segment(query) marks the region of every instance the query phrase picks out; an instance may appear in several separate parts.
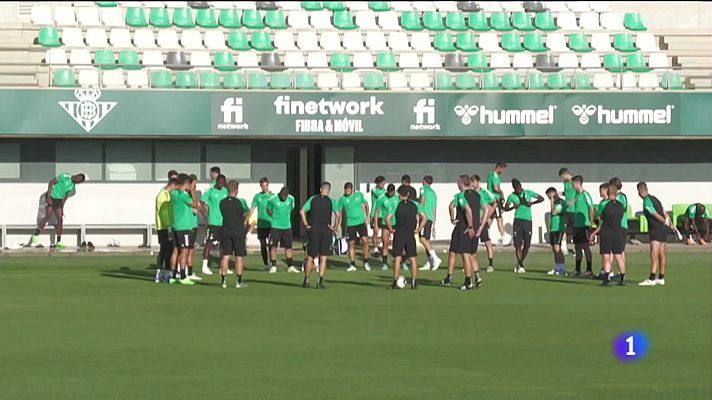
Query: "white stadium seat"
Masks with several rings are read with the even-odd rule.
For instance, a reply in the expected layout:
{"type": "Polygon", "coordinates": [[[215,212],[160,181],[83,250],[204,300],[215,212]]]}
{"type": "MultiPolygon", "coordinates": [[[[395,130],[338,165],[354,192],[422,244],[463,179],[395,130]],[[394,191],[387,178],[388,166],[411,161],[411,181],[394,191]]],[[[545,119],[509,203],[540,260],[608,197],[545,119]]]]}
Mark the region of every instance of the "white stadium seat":
{"type": "Polygon", "coordinates": [[[328,59],[326,53],[322,52],[309,52],[307,55],[307,66],[310,68],[327,68],[329,67],[328,63],[328,59]]]}
{"type": "Polygon", "coordinates": [[[41,4],[34,4],[31,9],[30,16],[31,22],[36,25],[52,25],[54,22],[52,16],[52,10],[49,5],[41,4]]]}
{"type": "Polygon", "coordinates": [[[555,13],[564,12],[568,12],[569,10],[564,1],[548,1],[544,3],[545,7],[550,11],[555,13]]]}
{"type": "Polygon", "coordinates": [[[509,55],[506,53],[500,52],[492,53],[490,57],[490,66],[494,69],[510,68],[511,66],[509,55]]]}
{"type": "Polygon", "coordinates": [[[99,74],[97,69],[91,69],[83,69],[78,72],[78,84],[83,87],[99,87],[99,74]]]}
{"type": "Polygon", "coordinates": [[[596,73],[593,77],[592,83],[594,88],[599,89],[610,89],[614,87],[614,80],[612,75],[608,73],[596,73]]]}
{"type": "Polygon", "coordinates": [[[388,36],[388,46],[391,50],[396,51],[407,51],[411,50],[408,40],[408,37],[405,32],[391,32],[388,36]]]}
{"type": "Polygon", "coordinates": [[[556,23],[561,29],[566,30],[578,30],[579,28],[576,18],[575,14],[571,12],[559,12],[556,17],[556,23]]]}
{"type": "Polygon", "coordinates": [[[670,63],[666,53],[650,53],[648,61],[648,67],[655,69],[665,69],[670,67],[670,63]]]}
{"type": "Polygon", "coordinates": [[[115,70],[106,70],[102,72],[102,87],[109,88],[121,88],[125,87],[125,83],[123,74],[123,70],[117,69],[115,70]]]}
{"type": "Polygon", "coordinates": [[[66,65],[68,60],[67,61],[67,56],[65,50],[60,48],[49,49],[46,53],[45,60],[46,64],[54,66],[57,65],[66,65]]]}
{"type": "Polygon", "coordinates": [[[274,40],[274,45],[277,49],[282,50],[296,50],[294,34],[292,32],[284,30],[280,30],[275,33],[274,40]]]}
{"type": "Polygon", "coordinates": [[[349,10],[353,12],[358,11],[364,11],[369,10],[369,6],[367,1],[348,1],[347,0],[346,5],[349,10]]]}
{"type": "Polygon", "coordinates": [[[175,49],[180,48],[180,45],[178,39],[177,31],[172,29],[162,29],[158,31],[157,38],[157,42],[159,47],[169,49],[175,49]]]}
{"type": "Polygon", "coordinates": [[[581,60],[580,62],[581,68],[588,69],[597,69],[601,68],[601,59],[599,55],[591,53],[586,53],[581,56],[581,60]]]}
{"type": "Polygon", "coordinates": [[[209,52],[205,51],[192,51],[190,58],[190,65],[193,67],[211,67],[212,63],[211,58],[209,52]]]}
{"type": "Polygon", "coordinates": [[[361,89],[361,80],[360,76],[358,72],[347,72],[342,74],[342,88],[345,90],[357,90],[361,89]]]}
{"type": "Polygon", "coordinates": [[[76,26],[76,18],[74,8],[70,6],[57,6],[54,10],[54,20],[57,26],[76,26]]]}
{"type": "MultiPolygon", "coordinates": [[[[133,42],[136,47],[141,48],[156,48],[156,39],[154,36],[152,29],[144,28],[135,30],[133,37],[133,42]]],[[[176,37],[176,45],[177,43],[177,35],[176,37]]]]}
{"type": "Polygon", "coordinates": [[[126,81],[128,87],[135,88],[141,88],[149,86],[148,75],[146,71],[140,70],[132,70],[128,71],[126,81]]]}
{"type": "Polygon", "coordinates": [[[309,20],[309,14],[305,11],[300,10],[298,11],[291,11],[287,17],[287,21],[290,27],[295,30],[310,29],[311,27],[309,20]]]}
{"type": "Polygon", "coordinates": [[[583,1],[570,1],[566,3],[568,7],[572,12],[579,13],[584,13],[590,11],[590,9],[589,2],[583,1]]]}
{"type": "Polygon", "coordinates": [[[428,32],[415,32],[411,34],[410,42],[412,48],[418,51],[432,51],[433,49],[431,40],[428,32]]]}
{"type": "Polygon", "coordinates": [[[339,87],[338,78],[335,72],[322,72],[318,74],[316,85],[321,89],[335,89],[339,87]]]}
{"type": "Polygon", "coordinates": [[[363,38],[360,32],[356,30],[352,31],[348,31],[344,33],[343,40],[343,47],[348,50],[353,51],[358,51],[366,49],[364,45],[363,38]]]}
{"type": "Polygon", "coordinates": [[[391,10],[401,12],[405,11],[409,11],[413,10],[412,6],[410,1],[392,1],[391,4],[391,10]]]}
{"type": "Polygon", "coordinates": [[[71,65],[78,66],[88,66],[92,65],[92,59],[89,50],[83,49],[72,49],[70,53],[69,61],[71,65]]]}
{"type": "Polygon", "coordinates": [[[594,12],[585,12],[580,15],[579,20],[579,25],[582,29],[591,30],[596,30],[601,29],[599,22],[599,14],[594,12]]]}
{"type": "Polygon", "coordinates": [[[492,1],[481,1],[478,3],[482,11],[489,13],[502,11],[502,9],[500,5],[500,2],[492,1]]]}
{"type": "Polygon", "coordinates": [[[398,66],[403,69],[411,69],[420,68],[420,62],[417,53],[401,53],[398,57],[398,66]]]}
{"type": "Polygon", "coordinates": [[[320,11],[316,11],[311,13],[310,20],[311,25],[317,30],[322,29],[333,29],[333,26],[331,22],[331,12],[326,10],[322,10],[320,11]]]}
{"type": "Polygon", "coordinates": [[[455,1],[437,1],[435,4],[439,12],[459,12],[459,10],[457,7],[457,2],[455,1]]]}
{"type": "Polygon", "coordinates": [[[532,57],[530,53],[523,52],[521,53],[515,53],[513,57],[512,64],[513,68],[518,69],[530,69],[534,67],[532,57]]]}
{"type": "Polygon", "coordinates": [[[546,40],[545,44],[547,48],[554,52],[570,51],[569,50],[566,43],[566,36],[561,33],[547,33],[546,40]]]}
{"type": "Polygon", "coordinates": [[[85,45],[84,40],[81,29],[77,28],[64,28],[61,35],[61,40],[64,45],[68,47],[84,47],[85,45]]]}
{"type": "Polygon", "coordinates": [[[419,72],[417,73],[412,73],[409,77],[409,86],[414,89],[428,89],[432,87],[430,78],[429,73],[419,72]]]}
{"type": "Polygon", "coordinates": [[[203,49],[204,47],[202,41],[201,32],[196,29],[191,29],[187,30],[183,30],[181,33],[181,37],[180,42],[183,47],[187,49],[203,49]]]}
{"type": "Polygon", "coordinates": [[[479,41],[478,43],[480,48],[485,51],[490,52],[497,51],[501,51],[497,35],[498,34],[489,32],[487,33],[482,33],[479,37],[479,41]]]}
{"type": "Polygon", "coordinates": [[[399,23],[398,16],[395,12],[391,11],[387,11],[385,12],[380,12],[378,15],[378,26],[385,30],[402,30],[399,23]]]}
{"type": "Polygon", "coordinates": [[[611,9],[608,1],[591,1],[590,4],[591,10],[600,13],[607,12],[611,11],[611,9]]]}
{"type": "Polygon", "coordinates": [[[243,51],[237,53],[237,57],[236,61],[238,67],[242,68],[246,68],[259,67],[259,63],[257,55],[255,52],[243,51]]]}
{"type": "Polygon", "coordinates": [[[608,30],[621,30],[625,29],[623,23],[622,18],[620,14],[616,12],[608,12],[600,14],[600,18],[601,26],[608,30]]]}
{"type": "Polygon", "coordinates": [[[285,67],[290,68],[304,68],[305,64],[305,60],[302,51],[287,51],[284,56],[283,62],[285,67]]]}
{"type": "Polygon", "coordinates": [[[616,76],[616,82],[619,84],[615,85],[622,89],[627,90],[637,89],[636,74],[632,72],[626,72],[616,76]]]}
{"type": "Polygon", "coordinates": [[[320,47],[325,50],[330,51],[341,51],[342,49],[341,40],[338,32],[334,31],[325,31],[327,32],[322,32],[319,39],[320,47]]]}
{"type": "Polygon", "coordinates": [[[317,37],[315,31],[302,31],[297,34],[297,45],[300,49],[312,51],[313,50],[319,50],[320,48],[317,42],[317,37]]]}
{"type": "Polygon", "coordinates": [[[125,26],[124,16],[121,8],[117,7],[105,7],[101,9],[101,17],[103,25],[110,27],[121,27],[125,26]]]}
{"type": "Polygon", "coordinates": [[[210,29],[205,31],[204,41],[207,49],[214,50],[224,50],[227,48],[226,43],[225,36],[222,30],[216,29],[210,29]]]}
{"type": "MultiPolygon", "coordinates": [[[[167,1],[163,3],[165,4],[167,8],[184,8],[188,7],[188,2],[186,1],[167,1]]],[[[237,3],[239,2],[234,2],[237,3]]]]}
{"type": "MultiPolygon", "coordinates": [[[[277,3],[280,8],[285,11],[300,11],[302,10],[300,2],[294,1],[281,1],[277,3]]],[[[232,8],[232,4],[229,2],[221,1],[212,2],[214,8],[218,8],[215,3],[220,3],[225,4],[228,8],[232,8]]]]}
{"type": "MultiPolygon", "coordinates": [[[[233,2],[232,3],[234,8],[241,10],[253,9],[257,8],[255,2],[251,1],[235,1],[233,2]]],[[[188,6],[186,5],[185,5],[179,8],[184,8],[188,6]]],[[[188,3],[186,2],[181,2],[184,3],[188,3]]],[[[174,2],[172,3],[176,3],[178,2],[174,2]]]]}
{"type": "Polygon", "coordinates": [[[443,61],[440,53],[432,52],[423,53],[421,62],[423,69],[431,69],[442,68],[443,61]]]}
{"type": "Polygon", "coordinates": [[[613,51],[613,47],[611,45],[611,41],[610,37],[608,33],[593,33],[591,36],[591,46],[595,51],[602,52],[609,52],[613,51]]]}
{"type": "Polygon", "coordinates": [[[149,50],[143,52],[141,61],[142,65],[152,67],[164,66],[164,60],[161,52],[156,50],[149,50]]]}
{"type": "Polygon", "coordinates": [[[659,51],[659,47],[657,42],[653,34],[645,32],[646,33],[639,33],[636,35],[635,44],[641,51],[646,52],[654,52],[659,51]]]}
{"type": "Polygon", "coordinates": [[[388,50],[388,46],[386,45],[386,41],[383,32],[377,31],[370,31],[366,33],[365,45],[368,49],[376,51],[383,51],[388,50]]]}
{"type": "Polygon", "coordinates": [[[361,30],[365,30],[378,29],[378,26],[376,22],[376,14],[372,11],[368,10],[366,11],[358,11],[355,15],[355,23],[361,30]]]}
{"type": "Polygon", "coordinates": [[[388,75],[388,84],[390,88],[395,90],[404,89],[408,87],[407,77],[404,73],[398,72],[389,72],[388,75]]]}
{"type": "Polygon", "coordinates": [[[414,1],[413,3],[412,1],[412,6],[415,11],[425,12],[429,12],[436,11],[436,9],[433,1],[414,1]]]}
{"type": "Polygon", "coordinates": [[[558,62],[558,67],[562,68],[571,69],[578,68],[579,66],[578,58],[577,54],[573,53],[563,53],[559,55],[558,62]]]}
{"type": "Polygon", "coordinates": [[[90,26],[100,26],[101,22],[99,16],[99,11],[97,7],[92,5],[88,6],[77,7],[75,10],[78,23],[85,27],[90,26]]]}
{"type": "Polygon", "coordinates": [[[358,52],[354,53],[353,60],[353,64],[354,68],[360,69],[369,68],[373,68],[374,64],[373,61],[373,57],[371,53],[367,52],[358,52]]]}
{"type": "Polygon", "coordinates": [[[105,48],[109,46],[107,37],[106,32],[103,28],[88,28],[86,32],[86,42],[89,47],[100,48],[105,48]]]}
{"type": "MultiPolygon", "coordinates": [[[[129,48],[133,47],[129,30],[125,28],[115,28],[111,30],[109,37],[109,41],[112,47],[119,48],[129,48]]],[[[155,47],[155,43],[151,40],[152,46],[145,46],[148,47],[155,47]]],[[[153,38],[152,32],[150,37],[153,38]]]]}
{"type": "Polygon", "coordinates": [[[500,2],[500,7],[501,7],[503,11],[510,12],[520,12],[524,10],[521,1],[504,1],[500,2]]]}
{"type": "Polygon", "coordinates": [[[639,88],[644,89],[658,89],[660,86],[658,78],[655,73],[644,73],[639,75],[638,84],[639,88]]]}

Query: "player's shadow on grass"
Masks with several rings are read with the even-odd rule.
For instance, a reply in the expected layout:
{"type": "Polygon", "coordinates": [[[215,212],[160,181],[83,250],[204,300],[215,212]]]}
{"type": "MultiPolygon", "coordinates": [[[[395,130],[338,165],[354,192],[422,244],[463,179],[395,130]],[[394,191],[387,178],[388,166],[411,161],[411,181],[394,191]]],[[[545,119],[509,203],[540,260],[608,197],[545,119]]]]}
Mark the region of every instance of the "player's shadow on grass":
{"type": "Polygon", "coordinates": [[[576,284],[585,284],[589,281],[597,282],[596,281],[589,279],[562,278],[547,278],[541,277],[521,276],[521,279],[535,281],[547,282],[552,283],[576,284]]]}
{"type": "Polygon", "coordinates": [[[297,288],[302,289],[302,279],[298,274],[294,274],[298,278],[293,282],[287,282],[270,280],[250,278],[245,281],[249,284],[250,282],[263,284],[277,286],[297,288]]]}
{"type": "Polygon", "coordinates": [[[116,270],[109,270],[101,271],[101,276],[105,277],[121,279],[127,279],[147,281],[153,282],[155,279],[155,272],[151,272],[144,270],[133,270],[127,267],[122,267],[116,270]]]}

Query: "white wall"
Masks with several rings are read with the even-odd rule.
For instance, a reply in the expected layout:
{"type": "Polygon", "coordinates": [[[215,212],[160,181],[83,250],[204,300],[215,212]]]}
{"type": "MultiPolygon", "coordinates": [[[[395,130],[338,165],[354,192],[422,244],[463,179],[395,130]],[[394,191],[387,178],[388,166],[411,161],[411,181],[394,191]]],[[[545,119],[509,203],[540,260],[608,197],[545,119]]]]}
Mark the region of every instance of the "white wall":
{"type": "Polygon", "coordinates": [[[636,1],[634,2],[610,2],[610,5],[613,10],[623,14],[626,12],[639,12],[643,18],[643,20],[648,27],[656,30],[683,29],[691,30],[708,29],[712,28],[712,3],[703,1],[636,1]]]}

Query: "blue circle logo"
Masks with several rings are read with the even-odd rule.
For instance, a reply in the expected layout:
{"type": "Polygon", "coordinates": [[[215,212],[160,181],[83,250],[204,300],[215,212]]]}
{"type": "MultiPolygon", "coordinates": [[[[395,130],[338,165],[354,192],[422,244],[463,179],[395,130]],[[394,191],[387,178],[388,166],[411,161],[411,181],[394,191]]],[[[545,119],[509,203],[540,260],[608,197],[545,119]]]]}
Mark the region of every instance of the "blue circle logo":
{"type": "Polygon", "coordinates": [[[627,332],[616,337],[612,344],[613,355],[619,360],[623,362],[628,362],[637,361],[645,357],[649,351],[650,345],[648,338],[643,332],[639,331],[627,332]]]}

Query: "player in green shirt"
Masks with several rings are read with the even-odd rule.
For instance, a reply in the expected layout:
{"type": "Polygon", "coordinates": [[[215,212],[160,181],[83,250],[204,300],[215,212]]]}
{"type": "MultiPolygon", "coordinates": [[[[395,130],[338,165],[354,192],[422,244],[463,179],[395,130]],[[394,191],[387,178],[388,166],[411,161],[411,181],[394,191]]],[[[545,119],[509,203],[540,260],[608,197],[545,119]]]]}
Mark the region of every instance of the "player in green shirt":
{"type": "Polygon", "coordinates": [[[434,190],[432,189],[433,177],[427,174],[423,179],[420,191],[420,197],[419,204],[427,218],[427,221],[424,228],[419,234],[421,243],[426,251],[427,263],[420,270],[437,270],[442,262],[438,256],[431,243],[431,237],[434,236],[434,226],[436,222],[437,210],[437,196],[434,190]]]}
{"type": "Polygon", "coordinates": [[[696,203],[690,205],[686,210],[684,221],[684,227],[687,237],[687,245],[694,245],[694,241],[692,239],[692,233],[696,234],[700,245],[706,245],[709,241],[710,219],[708,211],[704,205],[700,203],[696,203]],[[699,232],[705,231],[704,236],[699,232]]]}
{"type": "MultiPolygon", "coordinates": [[[[398,195],[396,195],[395,184],[388,184],[385,194],[378,199],[374,207],[375,209],[374,218],[375,220],[374,227],[380,231],[383,248],[382,255],[382,270],[385,271],[389,270],[387,262],[389,253],[390,240],[392,233],[388,228],[386,217],[392,213],[400,200],[398,195]]],[[[394,224],[395,224],[395,221],[390,221],[394,224]]]]}
{"type": "Polygon", "coordinates": [[[575,276],[581,276],[581,265],[584,254],[586,258],[587,269],[584,276],[589,277],[593,277],[592,266],[592,254],[590,248],[589,241],[592,223],[594,218],[594,210],[592,198],[588,192],[583,189],[583,177],[579,175],[572,177],[573,186],[576,191],[576,195],[574,199],[574,235],[573,239],[576,251],[576,269],[575,276]]]}
{"type": "Polygon", "coordinates": [[[207,214],[207,227],[203,253],[202,268],[202,273],[206,275],[211,275],[213,274],[209,267],[209,255],[212,248],[217,247],[220,251],[221,231],[222,231],[223,219],[219,206],[221,201],[229,195],[226,178],[224,175],[218,175],[215,180],[215,184],[202,194],[201,201],[205,214],[207,214]]]}
{"type": "Polygon", "coordinates": [[[346,235],[349,243],[349,253],[350,265],[346,272],[351,272],[356,271],[355,258],[356,254],[355,247],[357,238],[361,241],[364,265],[365,271],[370,271],[370,266],[368,262],[369,251],[368,246],[368,235],[367,226],[370,222],[369,206],[362,193],[358,191],[354,191],[353,183],[347,182],[344,186],[344,195],[339,199],[337,207],[340,213],[341,219],[346,219],[347,229],[346,235]]]}
{"type": "MultiPolygon", "coordinates": [[[[198,209],[193,209],[192,216],[192,228],[191,232],[193,245],[191,246],[187,260],[188,276],[191,280],[198,281],[203,279],[193,272],[193,262],[195,258],[195,243],[197,242],[197,238],[199,223],[199,214],[202,215],[203,221],[207,221],[207,216],[204,211],[204,209],[200,206],[200,202],[198,202],[198,209]]],[[[201,196],[197,190],[198,178],[196,174],[190,174],[189,176],[191,184],[191,195],[193,195],[199,200],[201,196]]]]}
{"type": "Polygon", "coordinates": [[[524,259],[525,261],[531,244],[532,230],[532,219],[531,206],[543,202],[544,198],[540,195],[532,191],[523,189],[521,182],[516,179],[512,179],[512,185],[514,192],[508,196],[504,207],[504,211],[515,210],[513,225],[513,239],[517,260],[517,264],[514,269],[514,273],[525,273],[524,259]]]}
{"type": "Polygon", "coordinates": [[[564,189],[563,191],[564,199],[566,206],[563,216],[564,230],[562,237],[562,251],[565,256],[569,254],[568,245],[568,241],[573,237],[574,221],[574,207],[573,205],[576,192],[573,186],[572,180],[573,176],[571,172],[566,168],[561,168],[559,171],[559,175],[563,182],[564,189]]]}
{"type": "Polygon", "coordinates": [[[503,215],[504,195],[503,189],[501,187],[501,176],[506,170],[507,166],[506,162],[501,161],[496,163],[494,170],[489,173],[487,179],[487,189],[492,193],[493,193],[497,202],[497,206],[495,210],[494,219],[496,217],[498,229],[500,234],[500,238],[498,241],[500,245],[505,245],[509,243],[509,239],[504,229],[503,215]]]}
{"type": "MultiPolygon", "coordinates": [[[[481,188],[481,179],[479,175],[476,174],[471,177],[472,190],[473,188],[480,196],[481,203],[480,214],[484,217],[485,205],[489,205],[495,211],[497,206],[497,201],[493,193],[486,188],[481,188]]],[[[494,272],[494,264],[493,266],[494,256],[493,245],[489,235],[489,231],[493,218],[494,213],[493,212],[489,218],[485,219],[483,218],[481,223],[485,225],[479,238],[481,243],[485,244],[488,260],[487,272],[494,272]]]]}
{"type": "Polygon", "coordinates": [[[371,199],[371,216],[370,214],[372,233],[372,237],[373,257],[377,257],[379,255],[378,240],[380,236],[379,228],[376,223],[375,215],[376,209],[376,204],[379,198],[383,196],[386,192],[386,180],[384,176],[379,175],[374,179],[375,187],[370,191],[371,199]]]}
{"type": "Polygon", "coordinates": [[[267,177],[262,177],[259,182],[261,191],[252,198],[251,207],[248,217],[248,222],[257,209],[257,234],[260,244],[260,248],[263,264],[263,268],[266,272],[269,268],[268,263],[268,240],[271,229],[271,225],[270,218],[266,211],[269,200],[276,195],[269,190],[269,181],[267,177]]]}
{"type": "MultiPolygon", "coordinates": [[[[221,171],[220,167],[216,166],[214,166],[210,168],[210,176],[211,182],[210,186],[213,187],[216,185],[218,177],[221,175],[221,171]]],[[[222,187],[226,187],[225,185],[222,187]]]]}
{"type": "Polygon", "coordinates": [[[565,201],[559,197],[557,190],[553,186],[547,189],[546,194],[550,201],[550,212],[549,235],[549,240],[552,247],[554,258],[554,268],[547,273],[550,275],[567,275],[564,255],[561,248],[561,242],[565,229],[563,217],[565,215],[566,205],[565,201]]]}
{"type": "Polygon", "coordinates": [[[271,219],[270,244],[270,256],[271,264],[270,273],[276,272],[277,268],[276,263],[278,246],[284,248],[288,267],[288,273],[299,273],[300,271],[293,266],[293,242],[291,216],[295,206],[295,200],[289,193],[288,187],[283,187],[278,194],[270,199],[267,205],[267,212],[271,219]]]}
{"type": "Polygon", "coordinates": [[[186,273],[186,270],[190,264],[188,258],[190,254],[190,249],[194,247],[195,238],[193,234],[193,229],[195,216],[194,212],[199,208],[199,203],[196,197],[194,189],[194,183],[189,176],[185,174],[180,174],[178,180],[176,189],[171,192],[171,204],[173,216],[173,231],[175,238],[175,243],[178,248],[178,258],[172,273],[172,277],[170,281],[171,284],[179,283],[187,285],[193,285],[192,281],[186,273]],[[180,270],[180,279],[178,279],[178,270],[180,270]]]}
{"type": "Polygon", "coordinates": [[[44,216],[38,224],[30,240],[29,246],[39,246],[39,235],[41,231],[47,224],[52,214],[56,216],[55,234],[56,232],[56,243],[50,246],[58,249],[62,249],[66,247],[61,240],[63,231],[64,207],[69,197],[74,195],[76,189],[76,185],[82,183],[86,180],[85,174],[81,173],[73,175],[66,173],[62,173],[51,180],[48,185],[48,189],[45,196],[46,203],[44,216]]]}

